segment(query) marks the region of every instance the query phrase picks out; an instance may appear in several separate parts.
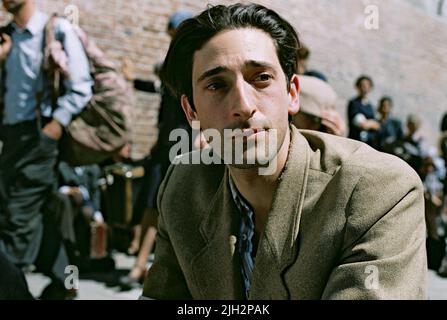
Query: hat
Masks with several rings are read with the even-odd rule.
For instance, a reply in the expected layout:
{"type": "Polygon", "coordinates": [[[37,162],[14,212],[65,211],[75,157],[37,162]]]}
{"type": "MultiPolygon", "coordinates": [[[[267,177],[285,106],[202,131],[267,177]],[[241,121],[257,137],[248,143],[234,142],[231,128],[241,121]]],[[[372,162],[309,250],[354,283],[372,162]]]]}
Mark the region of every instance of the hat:
{"type": "Polygon", "coordinates": [[[327,83],[315,77],[302,75],[299,75],[300,91],[300,112],[319,117],[321,117],[322,112],[328,110],[335,110],[337,99],[337,95],[331,86],[327,83]]]}
{"type": "Polygon", "coordinates": [[[169,20],[168,27],[168,29],[177,29],[182,22],[194,16],[193,15],[191,12],[183,10],[179,10],[172,14],[169,20]]]}

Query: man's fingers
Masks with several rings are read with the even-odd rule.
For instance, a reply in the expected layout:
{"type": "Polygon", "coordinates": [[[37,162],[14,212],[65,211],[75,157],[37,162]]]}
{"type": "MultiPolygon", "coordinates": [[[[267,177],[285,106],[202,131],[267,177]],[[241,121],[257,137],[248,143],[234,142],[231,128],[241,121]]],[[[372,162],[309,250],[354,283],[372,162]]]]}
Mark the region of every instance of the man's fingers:
{"type": "Polygon", "coordinates": [[[12,41],[10,36],[4,33],[2,34],[1,35],[1,36],[4,42],[7,43],[11,43],[12,41]]]}
{"type": "Polygon", "coordinates": [[[326,119],[322,119],[321,124],[328,128],[333,129],[331,130],[336,130],[338,126],[333,122],[326,119]]]}
{"type": "Polygon", "coordinates": [[[329,133],[332,133],[336,135],[343,136],[345,133],[345,125],[338,113],[328,112],[322,112],[321,117],[321,124],[325,126],[329,131],[329,133]]]}

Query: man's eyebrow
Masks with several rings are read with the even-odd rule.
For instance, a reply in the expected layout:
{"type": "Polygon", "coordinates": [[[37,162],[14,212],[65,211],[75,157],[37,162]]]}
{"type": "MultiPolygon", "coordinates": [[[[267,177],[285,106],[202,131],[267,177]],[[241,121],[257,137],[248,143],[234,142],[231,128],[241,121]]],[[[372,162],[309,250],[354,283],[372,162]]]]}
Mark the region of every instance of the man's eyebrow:
{"type": "Polygon", "coordinates": [[[221,66],[219,66],[204,72],[198,79],[197,82],[200,82],[207,78],[211,77],[220,73],[228,70],[228,68],[221,66]]]}
{"type": "MultiPolygon", "coordinates": [[[[198,79],[197,82],[200,82],[207,78],[211,77],[218,74],[229,70],[227,67],[221,66],[219,66],[204,72],[198,79]]],[[[265,68],[274,69],[273,65],[267,62],[254,60],[249,60],[244,63],[245,67],[265,68]]]]}
{"type": "Polygon", "coordinates": [[[274,69],[274,66],[271,64],[267,62],[262,61],[250,60],[245,63],[246,66],[250,67],[265,68],[274,69]]]}

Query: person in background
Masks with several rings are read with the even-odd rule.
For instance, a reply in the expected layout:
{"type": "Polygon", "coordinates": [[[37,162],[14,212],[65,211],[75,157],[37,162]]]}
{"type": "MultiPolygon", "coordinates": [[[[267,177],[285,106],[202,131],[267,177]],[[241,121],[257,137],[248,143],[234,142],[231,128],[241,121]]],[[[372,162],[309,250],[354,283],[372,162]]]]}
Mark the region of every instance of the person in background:
{"type": "Polygon", "coordinates": [[[439,158],[435,148],[430,153],[423,158],[420,171],[420,175],[424,185],[425,211],[425,217],[427,228],[427,249],[428,267],[437,271],[440,276],[447,277],[447,257],[445,244],[447,239],[447,231],[446,218],[442,215],[443,203],[443,180],[445,176],[443,160],[439,158]]]}
{"type": "Polygon", "coordinates": [[[441,132],[447,132],[447,111],[443,116],[441,122],[441,132]]]}
{"type": "MultiPolygon", "coordinates": [[[[136,79],[133,74],[131,65],[128,63],[124,69],[124,73],[127,79],[133,81],[135,89],[142,91],[155,93],[160,91],[161,95],[161,102],[158,121],[158,136],[156,144],[152,149],[149,157],[145,163],[145,175],[143,185],[137,198],[135,206],[135,215],[142,215],[138,213],[143,211],[141,223],[141,237],[138,255],[135,263],[129,274],[121,279],[121,285],[125,288],[134,286],[143,280],[146,274],[148,257],[153,248],[157,231],[157,215],[156,197],[160,185],[170,164],[169,153],[170,149],[177,142],[169,140],[169,136],[172,130],[177,129],[184,129],[190,132],[189,125],[178,100],[167,90],[161,82],[136,79]]],[[[192,13],[185,11],[177,11],[170,17],[167,28],[167,33],[172,37],[180,24],[185,20],[192,17],[192,13]]],[[[157,64],[155,70],[157,75],[161,65],[157,64]]]]}
{"type": "Polygon", "coordinates": [[[293,123],[300,129],[306,129],[319,131],[340,136],[344,136],[346,132],[346,126],[341,116],[335,108],[337,100],[337,95],[329,84],[315,77],[301,75],[299,76],[300,84],[300,112],[293,117],[293,123]]]}
{"type": "Polygon", "coordinates": [[[4,7],[13,16],[12,21],[1,32],[0,62],[2,66],[0,82],[0,112],[2,125],[0,139],[4,142],[0,158],[0,220],[4,221],[0,226],[0,249],[12,263],[19,267],[28,269],[34,264],[52,280],[40,298],[59,299],[71,298],[74,294],[64,288],[65,268],[68,264],[67,256],[57,231],[44,224],[43,206],[47,197],[57,182],[55,169],[58,153],[58,143],[66,126],[70,123],[73,117],[82,111],[92,97],[92,84],[89,63],[82,44],[69,21],[58,17],[55,23],[55,31],[62,40],[64,50],[70,58],[68,62],[69,79],[63,81],[63,95],[59,97],[53,107],[47,76],[43,70],[43,45],[45,30],[49,17],[37,9],[34,0],[3,0],[4,7]],[[46,252],[50,244],[54,252],[46,252]]]}
{"type": "Polygon", "coordinates": [[[423,166],[423,160],[428,154],[429,150],[424,137],[421,129],[422,121],[421,117],[416,114],[408,115],[406,124],[407,130],[405,135],[403,139],[403,155],[396,154],[405,160],[415,171],[421,174],[422,164],[423,166]]]}
{"type": "Polygon", "coordinates": [[[440,216],[438,221],[440,226],[439,230],[441,230],[441,235],[446,245],[446,249],[440,266],[438,270],[438,274],[443,277],[447,277],[447,112],[442,117],[440,129],[441,134],[440,143],[440,149],[442,158],[444,161],[444,171],[445,175],[443,181],[443,189],[442,208],[440,216]]]}
{"type": "MultiPolygon", "coordinates": [[[[447,112],[446,112],[443,117],[441,123],[440,131],[441,131],[440,147],[441,153],[443,157],[446,168],[446,172],[447,170],[447,112]]],[[[447,176],[444,182],[444,193],[447,198],[447,176]]],[[[446,212],[447,210],[447,204],[446,206],[446,212]]],[[[446,218],[447,216],[447,211],[446,213],[446,218]]],[[[447,203],[447,199],[445,202],[447,203]]]]}
{"type": "Polygon", "coordinates": [[[319,71],[315,70],[309,70],[308,67],[310,55],[311,53],[308,47],[301,45],[299,49],[297,51],[298,57],[297,74],[315,77],[323,81],[327,82],[327,77],[319,71]]]}
{"type": "Polygon", "coordinates": [[[380,128],[380,124],[376,119],[373,107],[368,98],[368,96],[373,87],[373,80],[368,76],[362,75],[356,80],[355,85],[358,91],[358,96],[350,100],[347,107],[348,112],[349,138],[367,143],[371,146],[377,148],[377,135],[380,128]]]}
{"type": "MultiPolygon", "coordinates": [[[[104,219],[101,209],[101,192],[99,182],[102,175],[101,169],[97,164],[82,166],[72,166],[63,161],[58,164],[58,169],[60,180],[58,192],[61,198],[65,198],[62,213],[61,226],[63,229],[64,240],[69,248],[69,256],[72,264],[86,266],[90,256],[91,250],[91,226],[92,222],[103,223],[104,219]]],[[[85,268],[80,268],[83,273],[85,268]]]]}
{"type": "Polygon", "coordinates": [[[397,140],[401,140],[403,137],[403,132],[402,125],[399,119],[394,118],[391,116],[393,105],[393,100],[389,97],[382,97],[379,102],[378,110],[379,116],[380,129],[378,133],[378,151],[386,151],[388,145],[392,144],[397,140]]]}

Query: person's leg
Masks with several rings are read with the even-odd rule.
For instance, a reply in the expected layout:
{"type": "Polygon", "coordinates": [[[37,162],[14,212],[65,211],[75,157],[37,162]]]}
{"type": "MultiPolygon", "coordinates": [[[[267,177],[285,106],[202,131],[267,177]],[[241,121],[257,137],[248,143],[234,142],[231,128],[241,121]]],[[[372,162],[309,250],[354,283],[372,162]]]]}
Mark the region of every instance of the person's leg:
{"type": "Polygon", "coordinates": [[[127,251],[129,253],[127,254],[133,255],[139,252],[140,248],[140,244],[142,239],[141,229],[142,229],[140,224],[133,226],[133,238],[127,251]]]}
{"type": "MultiPolygon", "coordinates": [[[[148,258],[154,245],[156,236],[158,215],[156,201],[159,187],[162,181],[168,167],[168,165],[163,166],[163,164],[152,161],[145,169],[146,188],[142,189],[141,199],[146,199],[143,217],[141,223],[142,228],[141,233],[142,236],[140,244],[140,250],[133,268],[127,276],[121,279],[123,285],[133,284],[144,279],[147,269],[146,267],[148,258]]],[[[139,201],[140,205],[145,202],[139,201]]],[[[142,208],[137,206],[136,208],[142,208]]]]}
{"type": "Polygon", "coordinates": [[[35,122],[24,130],[21,126],[18,132],[14,132],[16,128],[12,128],[10,138],[5,143],[5,154],[0,161],[3,183],[7,201],[4,215],[6,219],[4,227],[0,231],[0,247],[11,262],[20,267],[26,266],[41,262],[36,260],[39,254],[39,250],[48,248],[50,252],[44,260],[45,262],[43,270],[53,281],[57,279],[59,297],[64,297],[64,289],[61,284],[65,276],[64,272],[68,261],[59,239],[48,239],[47,235],[60,234],[59,228],[56,232],[52,224],[45,226],[47,236],[44,237],[44,218],[42,210],[47,197],[53,189],[56,178],[55,168],[58,152],[57,141],[43,135],[35,122]]]}
{"type": "Polygon", "coordinates": [[[33,264],[39,249],[43,230],[41,210],[46,194],[50,189],[54,180],[54,174],[53,167],[56,161],[55,156],[51,151],[56,149],[49,143],[43,142],[36,128],[31,125],[23,133],[21,129],[15,134],[15,127],[5,142],[4,148],[0,163],[1,178],[6,200],[3,209],[4,226],[0,231],[0,238],[4,252],[8,257],[10,261],[19,266],[25,266],[33,264]]]}
{"type": "Polygon", "coordinates": [[[37,270],[43,273],[51,278],[55,281],[63,282],[65,278],[65,268],[69,263],[68,256],[64,244],[65,242],[74,243],[73,217],[73,213],[69,205],[71,201],[62,194],[54,192],[47,199],[42,209],[43,215],[43,232],[42,241],[39,253],[35,263],[37,270]]]}
{"type": "Polygon", "coordinates": [[[5,255],[0,251],[0,300],[10,299],[19,300],[29,300],[34,299],[29,291],[27,283],[22,271],[9,261],[5,255]]]}
{"type": "MultiPolygon", "coordinates": [[[[35,263],[37,270],[49,277],[52,281],[41,293],[40,299],[72,299],[76,297],[77,293],[75,289],[70,289],[65,287],[65,281],[66,277],[65,270],[70,263],[69,258],[69,254],[66,249],[66,244],[72,244],[75,242],[74,225],[74,213],[71,209],[70,199],[50,189],[45,198],[45,202],[41,208],[42,222],[43,227],[42,238],[39,251],[35,263]]],[[[54,164],[46,168],[49,175],[51,171],[55,175],[54,164]]]]}
{"type": "Polygon", "coordinates": [[[134,266],[130,274],[130,277],[137,279],[141,278],[144,274],[146,270],[147,261],[149,256],[152,251],[155,241],[157,230],[157,221],[158,213],[156,209],[152,208],[147,208],[144,214],[142,224],[142,235],[144,235],[141,240],[140,247],[140,251],[138,255],[134,266]]]}
{"type": "Polygon", "coordinates": [[[147,268],[147,264],[148,258],[154,246],[156,237],[157,229],[157,223],[158,213],[156,209],[152,208],[146,208],[143,218],[142,223],[142,237],[140,245],[140,250],[134,265],[131,270],[127,276],[122,278],[121,282],[123,286],[130,285],[143,281],[146,274],[147,268]]]}

